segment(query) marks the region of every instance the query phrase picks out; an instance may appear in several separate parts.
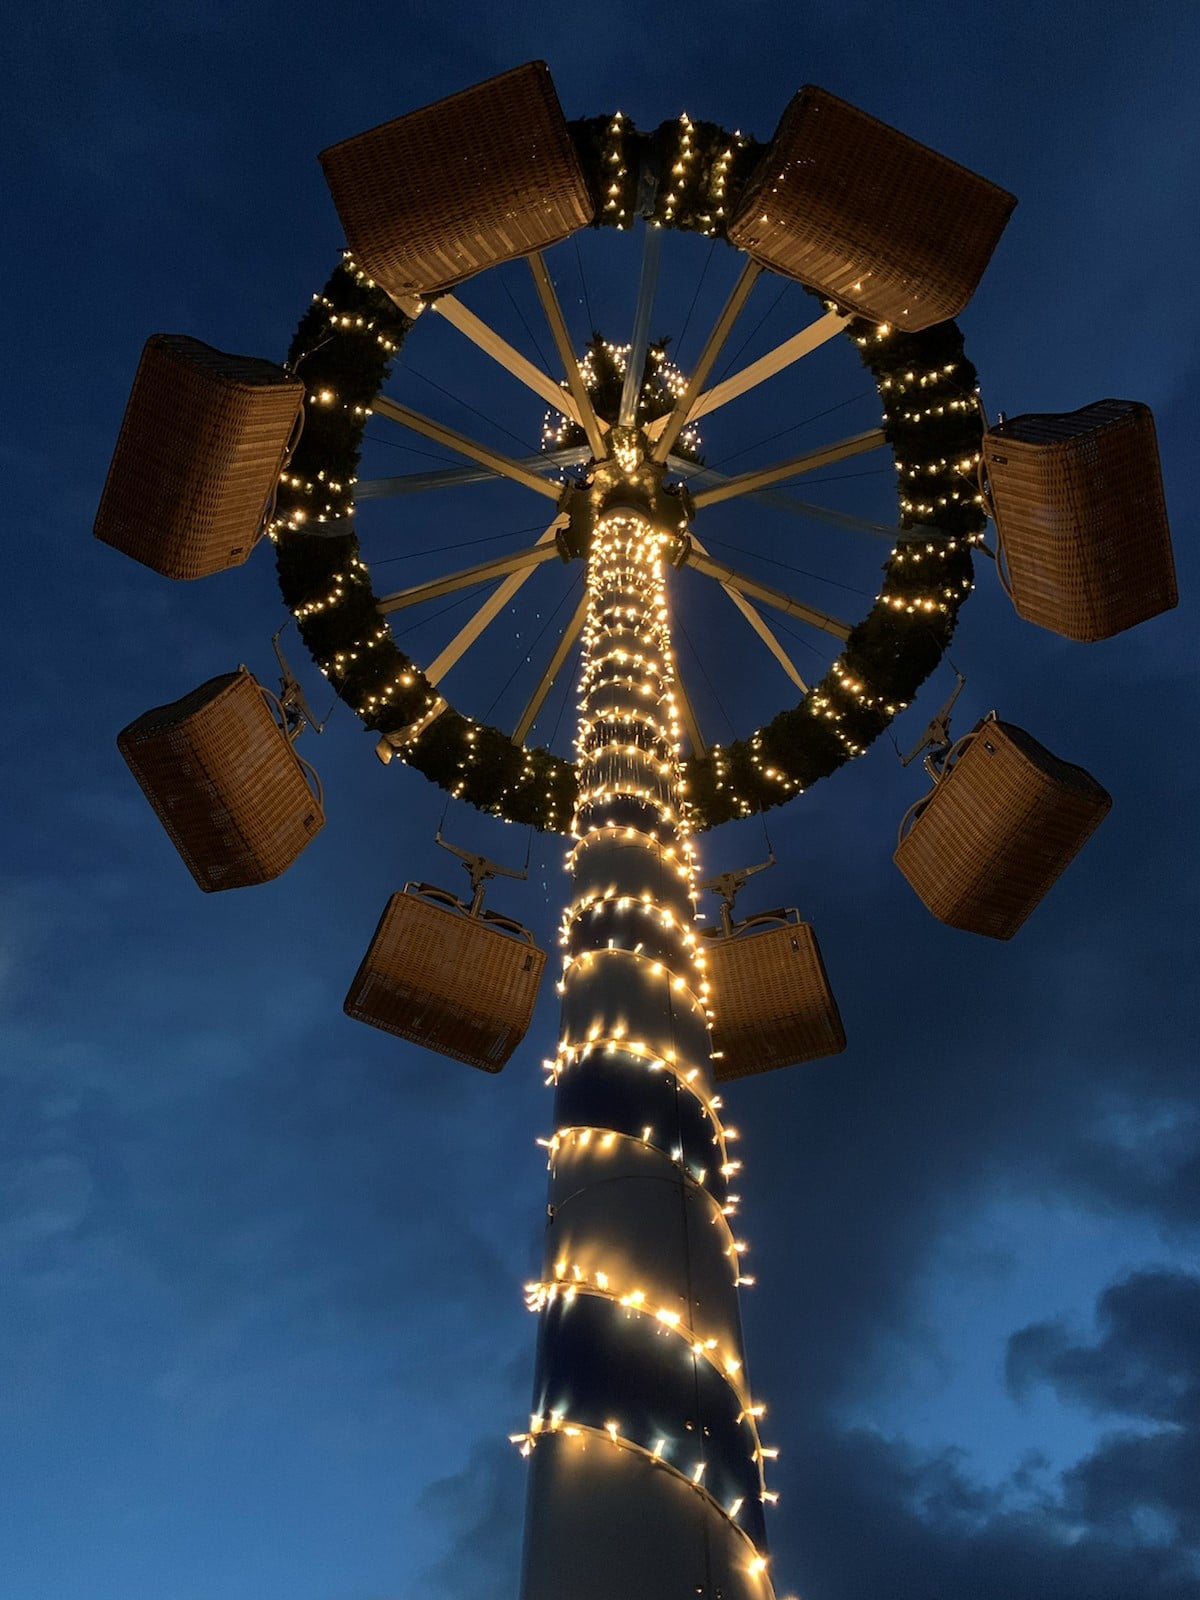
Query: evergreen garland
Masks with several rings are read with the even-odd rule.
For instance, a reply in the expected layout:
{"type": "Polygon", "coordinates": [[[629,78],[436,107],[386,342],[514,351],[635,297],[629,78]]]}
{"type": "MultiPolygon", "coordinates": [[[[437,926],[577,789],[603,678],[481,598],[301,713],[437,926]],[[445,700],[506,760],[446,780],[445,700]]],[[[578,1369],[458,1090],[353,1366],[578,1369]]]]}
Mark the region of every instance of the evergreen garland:
{"type": "MultiPolygon", "coordinates": [[[[515,748],[507,734],[446,707],[419,667],[399,648],[380,614],[352,523],[353,489],[366,420],[412,321],[347,258],[335,271],[298,326],[287,360],[307,388],[305,432],[281,481],[272,531],[282,594],[318,667],[370,730],[409,737],[399,754],[429,779],[482,809],[547,830],[568,826],[576,790],[575,766],[546,750],[515,748]]],[[[751,735],[684,764],[691,823],[698,830],[784,802],[866,749],[938,665],[972,583],[971,547],[986,524],[974,478],[983,427],[974,397],[976,376],[953,321],[916,333],[889,331],[857,318],[847,329],[880,392],[885,433],[897,462],[902,536],[887,563],[879,596],[824,677],[803,700],[751,735]]],[[[576,121],[570,128],[601,226],[631,227],[641,201],[651,222],[725,238],[726,222],[764,150],[752,140],[683,117],[643,134],[619,114],[576,121]]]]}

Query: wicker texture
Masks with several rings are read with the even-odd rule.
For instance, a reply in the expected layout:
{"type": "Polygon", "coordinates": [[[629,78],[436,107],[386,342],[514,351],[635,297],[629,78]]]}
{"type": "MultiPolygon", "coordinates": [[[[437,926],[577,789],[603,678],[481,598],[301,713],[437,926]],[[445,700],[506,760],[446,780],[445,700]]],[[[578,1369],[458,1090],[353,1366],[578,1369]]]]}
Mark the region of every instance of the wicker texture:
{"type": "Polygon", "coordinates": [[[839,1053],[847,1044],[841,1018],[829,985],[815,933],[809,924],[797,921],[759,931],[707,936],[704,949],[715,1017],[712,1033],[714,1075],[719,1082],[739,1078],[839,1053]]]}
{"type": "Polygon", "coordinates": [[[728,229],[729,239],[768,267],[798,279],[865,317],[914,331],[956,316],[970,299],[1016,202],[1005,190],[823,90],[809,84],[792,99],[728,229]]]}
{"type": "Polygon", "coordinates": [[[500,1072],[529,1027],[546,956],[530,941],[501,932],[485,919],[429,901],[411,887],[391,896],[344,1002],[346,1015],[490,1073],[500,1072]]]}
{"type": "Polygon", "coordinates": [[[274,716],[261,686],[245,668],[214,678],[172,704],[148,711],[120,733],[117,745],[198,885],[207,892],[267,882],[287,869],[325,823],[321,799],[310,790],[305,771],[274,716]]]}
{"type": "Polygon", "coordinates": [[[984,720],[953,748],[932,794],[919,801],[905,817],[894,861],[929,910],[950,926],[1000,939],[1011,938],[1073,859],[1112,806],[1109,794],[1082,768],[1059,760],[1023,729],[991,718],[984,720]]]}
{"type": "Polygon", "coordinates": [[[546,64],[534,61],[326,149],[319,157],[351,250],[358,264],[394,299],[443,289],[480,270],[548,246],[591,221],[594,209],[546,64]]]}
{"type": "Polygon", "coordinates": [[[267,360],[224,354],[186,335],[153,335],[144,347],[93,529],[97,537],[167,577],[197,579],[243,563],[262,532],[263,519],[292,440],[304,397],[304,385],[267,360]]]}
{"type": "Polygon", "coordinates": [[[1178,595],[1153,417],[1149,407],[1137,402],[1106,399],[1066,414],[1028,414],[1011,419],[984,436],[983,457],[1012,600],[1020,616],[1069,638],[1084,641],[1105,639],[1177,605],[1178,595]]]}

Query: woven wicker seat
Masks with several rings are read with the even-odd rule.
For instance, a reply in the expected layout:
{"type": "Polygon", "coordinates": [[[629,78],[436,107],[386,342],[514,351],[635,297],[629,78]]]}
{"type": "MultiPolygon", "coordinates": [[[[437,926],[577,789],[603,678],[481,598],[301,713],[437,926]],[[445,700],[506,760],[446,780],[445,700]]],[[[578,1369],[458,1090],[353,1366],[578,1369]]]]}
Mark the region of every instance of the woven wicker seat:
{"type": "Polygon", "coordinates": [[[444,288],[480,270],[551,245],[592,220],[594,208],[545,62],[532,62],[328,148],[319,156],[355,261],[395,300],[444,288]]]}
{"type": "Polygon", "coordinates": [[[836,1001],[832,994],[812,925],[800,921],[797,912],[777,911],[750,918],[730,936],[715,931],[705,936],[704,951],[714,1012],[712,1036],[714,1074],[718,1082],[760,1073],[840,1053],[847,1043],[836,1001]]]}
{"type": "Polygon", "coordinates": [[[158,334],[146,341],[95,521],[95,536],[167,577],[187,579],[201,578],[244,562],[263,530],[264,516],[298,426],[305,386],[269,361],[224,354],[188,336],[158,334]]]}
{"type": "Polygon", "coordinates": [[[1085,642],[1105,639],[1177,605],[1178,596],[1153,417],[1149,408],[1137,402],[1106,399],[1065,414],[1027,414],[989,430],[984,439],[983,460],[1012,600],[1020,616],[1067,637],[1085,642]]]}
{"type": "Polygon", "coordinates": [[[348,1016],[491,1073],[499,1072],[523,1038],[529,1026],[546,957],[524,928],[488,912],[472,917],[455,897],[426,885],[410,885],[390,898],[343,1005],[348,1016]]]}
{"type": "Polygon", "coordinates": [[[729,226],[729,239],[767,266],[797,279],[867,318],[916,331],[959,314],[973,293],[1015,204],[1015,198],[994,184],[821,89],[804,86],[788,106],[729,226]]]}
{"type": "Polygon", "coordinates": [[[1060,760],[1022,729],[989,716],[951,749],[932,793],[917,802],[903,818],[894,861],[929,910],[948,925],[999,939],[1011,938],[1069,864],[1111,808],[1111,796],[1082,768],[1060,760]]]}
{"type": "Polygon", "coordinates": [[[325,823],[320,788],[312,769],[296,755],[271,708],[275,701],[245,668],[213,678],[176,702],[146,712],[118,735],[118,747],[197,883],[205,891],[232,889],[269,881],[287,869],[325,823]],[[306,772],[317,786],[313,794],[306,772]]]}

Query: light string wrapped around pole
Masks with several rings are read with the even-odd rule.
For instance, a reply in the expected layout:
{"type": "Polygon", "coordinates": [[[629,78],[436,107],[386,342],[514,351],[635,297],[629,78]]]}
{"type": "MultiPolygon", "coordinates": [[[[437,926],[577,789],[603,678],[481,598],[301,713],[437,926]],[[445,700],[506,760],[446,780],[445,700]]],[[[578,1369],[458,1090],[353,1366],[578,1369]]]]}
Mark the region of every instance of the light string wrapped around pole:
{"type": "Polygon", "coordinates": [[[569,863],[575,887],[563,924],[562,1026],[557,1060],[545,1257],[541,1279],[527,1288],[540,1323],[533,1409],[528,1432],[513,1436],[530,1460],[521,1600],[658,1600],[674,1594],[724,1600],[771,1600],[763,1515],[765,1449],[757,1431],[762,1409],[747,1389],[738,1304],[744,1246],[732,1232],[735,1131],[722,1128],[711,1072],[707,985],[695,927],[693,858],[684,796],[664,564],[678,550],[684,519],[679,501],[633,481],[649,477],[634,436],[597,487],[597,513],[590,547],[577,754],[579,786],[569,863]]]}

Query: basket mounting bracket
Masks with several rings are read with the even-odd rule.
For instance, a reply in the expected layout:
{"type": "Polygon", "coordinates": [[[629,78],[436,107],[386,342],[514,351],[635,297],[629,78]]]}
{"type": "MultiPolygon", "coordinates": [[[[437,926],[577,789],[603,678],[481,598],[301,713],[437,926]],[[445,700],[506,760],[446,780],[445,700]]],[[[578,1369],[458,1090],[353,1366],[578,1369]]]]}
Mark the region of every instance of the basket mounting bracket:
{"type": "Polygon", "coordinates": [[[774,865],[776,861],[773,850],[766,861],[754,865],[717,874],[703,882],[700,886],[722,896],[720,916],[722,933],[726,936],[731,936],[734,930],[732,912],[737,895],[749,877],[774,865]]]}
{"type": "Polygon", "coordinates": [[[468,851],[443,838],[439,829],[435,836],[436,843],[460,858],[470,877],[473,895],[468,914],[474,917],[479,915],[483,904],[485,883],[497,875],[523,880],[528,876],[527,868],[520,871],[504,867],[481,854],[468,851]]]}
{"type": "Polygon", "coordinates": [[[932,778],[937,779],[941,774],[942,765],[951,748],[950,714],[965,684],[965,677],[960,673],[956,673],[956,685],[946,701],[930,722],[920,740],[907,755],[900,757],[901,765],[906,767],[927,751],[923,765],[932,778]]]}

